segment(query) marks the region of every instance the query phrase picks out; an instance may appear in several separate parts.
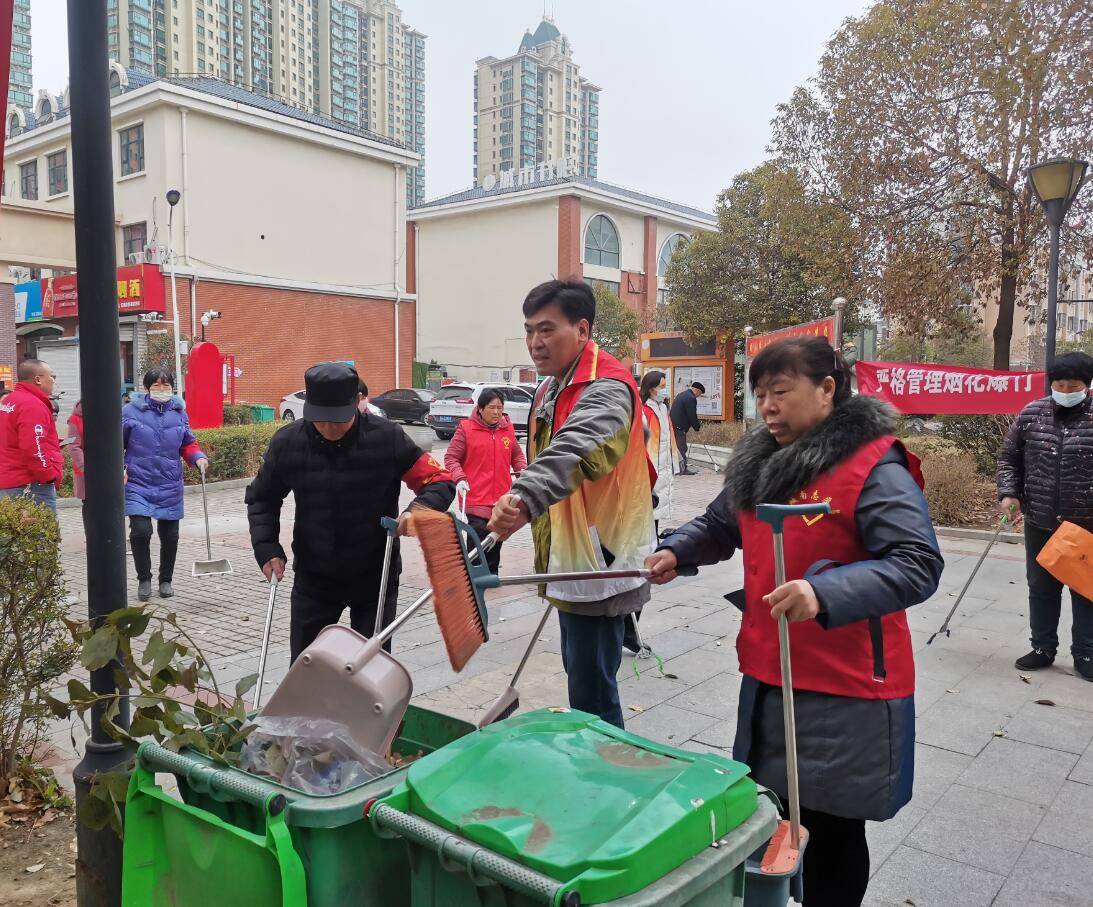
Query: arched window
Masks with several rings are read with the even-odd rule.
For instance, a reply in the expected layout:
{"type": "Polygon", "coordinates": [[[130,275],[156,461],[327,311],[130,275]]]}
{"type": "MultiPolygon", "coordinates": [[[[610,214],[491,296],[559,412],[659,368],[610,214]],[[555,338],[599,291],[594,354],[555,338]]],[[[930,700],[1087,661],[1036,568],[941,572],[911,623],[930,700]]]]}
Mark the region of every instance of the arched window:
{"type": "Polygon", "coordinates": [[[124,67],[117,61],[111,60],[109,63],[109,88],[111,97],[119,96],[128,86],[128,75],[124,67]]]}
{"type": "Polygon", "coordinates": [[[23,122],[19,110],[13,110],[9,117],[7,134],[10,139],[21,134],[24,130],[23,122]]]}
{"type": "Polygon", "coordinates": [[[620,268],[620,246],[618,233],[614,225],[606,215],[598,214],[591,219],[586,230],[584,250],[585,263],[613,268],[620,268]]]}
{"type": "Polygon", "coordinates": [[[118,73],[112,71],[109,78],[109,89],[111,97],[115,97],[121,94],[121,79],[118,73]]]}
{"type": "Polygon", "coordinates": [[[687,235],[680,233],[672,234],[664,243],[659,258],[657,272],[658,278],[663,281],[668,266],[676,249],[680,242],[688,239],[687,235]]]}
{"type": "Polygon", "coordinates": [[[52,122],[54,112],[52,102],[47,98],[42,98],[39,103],[36,115],[36,119],[39,124],[46,124],[52,122]]]}

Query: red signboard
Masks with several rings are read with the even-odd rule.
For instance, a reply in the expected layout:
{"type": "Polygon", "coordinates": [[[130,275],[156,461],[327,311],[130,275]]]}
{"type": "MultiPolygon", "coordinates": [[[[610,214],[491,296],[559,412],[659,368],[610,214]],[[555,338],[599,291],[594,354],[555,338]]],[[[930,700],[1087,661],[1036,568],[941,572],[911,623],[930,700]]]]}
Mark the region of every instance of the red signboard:
{"type": "Polygon", "coordinates": [[[858,361],[855,366],[859,393],[878,397],[890,403],[903,414],[1016,414],[1030,402],[1043,396],[1045,377],[1043,372],[994,371],[958,366],[926,364],[858,361]]]}
{"type": "Polygon", "coordinates": [[[753,358],[766,347],[777,341],[798,336],[817,336],[822,337],[831,342],[834,332],[834,317],[821,320],[792,326],[768,333],[748,338],[746,346],[746,354],[748,359],[753,358]]]}
{"type": "MultiPolygon", "coordinates": [[[[154,265],[140,264],[120,267],[117,272],[118,311],[123,314],[148,313],[152,312],[165,313],[165,281],[158,267],[154,265]]],[[[41,279],[43,319],[74,317],[78,316],[77,274],[41,279]]]]}

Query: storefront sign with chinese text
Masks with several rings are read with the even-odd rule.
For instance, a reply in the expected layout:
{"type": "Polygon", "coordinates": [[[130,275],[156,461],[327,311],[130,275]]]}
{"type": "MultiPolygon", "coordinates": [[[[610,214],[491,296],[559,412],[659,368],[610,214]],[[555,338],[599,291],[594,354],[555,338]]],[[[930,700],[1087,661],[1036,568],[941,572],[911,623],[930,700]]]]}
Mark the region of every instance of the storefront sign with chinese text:
{"type": "Polygon", "coordinates": [[[855,366],[859,393],[878,397],[888,402],[903,414],[1016,414],[1030,402],[1043,396],[1044,372],[993,371],[959,366],[859,361],[855,366]]]}
{"type": "Polygon", "coordinates": [[[748,338],[746,348],[747,357],[751,359],[768,346],[775,342],[791,337],[804,336],[819,336],[830,342],[834,332],[834,317],[817,321],[796,325],[748,338]]]}
{"type": "MultiPolygon", "coordinates": [[[[79,316],[79,305],[76,274],[68,274],[16,286],[17,305],[16,320],[22,322],[79,316]]],[[[140,264],[120,267],[117,271],[117,287],[118,309],[120,314],[153,313],[165,313],[165,282],[159,269],[156,265],[140,264]]]]}

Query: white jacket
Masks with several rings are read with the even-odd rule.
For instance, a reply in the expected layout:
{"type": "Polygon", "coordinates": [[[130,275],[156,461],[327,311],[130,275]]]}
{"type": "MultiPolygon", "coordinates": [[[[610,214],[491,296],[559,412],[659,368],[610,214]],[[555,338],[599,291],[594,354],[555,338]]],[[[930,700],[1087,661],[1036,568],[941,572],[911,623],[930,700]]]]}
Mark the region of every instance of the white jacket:
{"type": "Polygon", "coordinates": [[[656,521],[669,520],[671,515],[674,478],[677,462],[673,441],[668,407],[663,401],[650,399],[645,405],[651,410],[659,423],[659,427],[651,424],[648,411],[643,412],[643,416],[650,457],[658,477],[652,492],[657,496],[658,502],[653,515],[656,521]],[[659,443],[654,450],[652,439],[659,435],[659,443]]]}

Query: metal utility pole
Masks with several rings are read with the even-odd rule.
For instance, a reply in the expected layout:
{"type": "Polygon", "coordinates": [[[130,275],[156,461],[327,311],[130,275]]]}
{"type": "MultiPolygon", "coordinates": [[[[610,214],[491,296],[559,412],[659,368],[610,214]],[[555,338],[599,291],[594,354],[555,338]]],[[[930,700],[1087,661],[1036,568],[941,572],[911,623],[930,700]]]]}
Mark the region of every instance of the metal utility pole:
{"type": "MultiPolygon", "coordinates": [[[[67,0],[70,72],[74,215],[79,307],[80,371],[86,429],[85,458],[88,612],[92,622],[127,604],[123,484],[122,480],[121,391],[119,375],[119,340],[110,104],[107,61],[107,0],[67,0]]],[[[121,902],[121,841],[110,828],[96,831],[77,823],[76,899],[80,907],[113,907],[121,902]]],[[[77,804],[84,802],[96,773],[115,769],[129,758],[122,745],[110,739],[100,725],[103,707],[92,709],[90,738],[74,776],[77,804]]],[[[94,693],[114,693],[116,664],[91,672],[90,687],[94,693]]],[[[114,722],[128,726],[127,703],[114,722]]]]}
{"type": "Polygon", "coordinates": [[[834,318],[832,342],[831,344],[833,348],[841,353],[843,344],[844,313],[848,301],[842,297],[837,297],[832,303],[834,318]]]}

